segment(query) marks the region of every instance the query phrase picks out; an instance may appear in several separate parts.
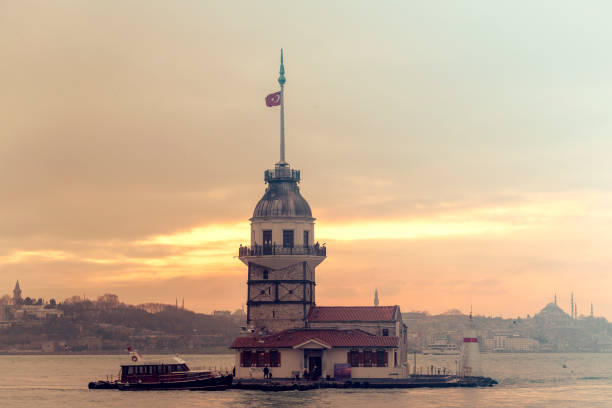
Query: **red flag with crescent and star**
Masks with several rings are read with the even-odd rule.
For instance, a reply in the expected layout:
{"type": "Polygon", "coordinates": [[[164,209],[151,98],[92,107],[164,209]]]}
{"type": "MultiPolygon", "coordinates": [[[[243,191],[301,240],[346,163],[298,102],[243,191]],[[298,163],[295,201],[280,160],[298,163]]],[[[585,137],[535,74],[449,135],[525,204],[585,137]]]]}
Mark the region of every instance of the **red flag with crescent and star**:
{"type": "Polygon", "coordinates": [[[280,105],[281,101],[281,93],[280,91],[268,95],[267,97],[266,95],[266,105],[269,107],[276,106],[280,105]]]}

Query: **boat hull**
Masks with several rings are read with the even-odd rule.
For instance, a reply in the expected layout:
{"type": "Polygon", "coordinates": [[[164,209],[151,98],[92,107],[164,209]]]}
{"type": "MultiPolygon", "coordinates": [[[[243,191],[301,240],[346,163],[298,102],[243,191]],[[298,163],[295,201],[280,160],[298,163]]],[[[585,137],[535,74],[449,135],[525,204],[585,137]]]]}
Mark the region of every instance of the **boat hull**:
{"type": "Polygon", "coordinates": [[[227,389],[231,386],[233,379],[233,375],[229,375],[225,376],[212,377],[204,378],[192,379],[181,381],[162,382],[146,383],[123,383],[119,384],[118,389],[122,391],[156,390],[199,390],[218,391],[227,389]]]}

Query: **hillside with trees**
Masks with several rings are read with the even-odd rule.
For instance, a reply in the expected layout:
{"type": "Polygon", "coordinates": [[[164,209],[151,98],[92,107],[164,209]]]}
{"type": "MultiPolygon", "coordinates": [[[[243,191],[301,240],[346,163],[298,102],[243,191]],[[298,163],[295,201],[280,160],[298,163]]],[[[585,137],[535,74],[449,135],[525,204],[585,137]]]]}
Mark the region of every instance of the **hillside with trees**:
{"type": "Polygon", "coordinates": [[[222,349],[228,346],[244,324],[244,314],[240,309],[233,313],[224,312],[213,315],[198,313],[173,306],[162,304],[129,305],[120,302],[116,295],[107,294],[94,301],[75,296],[60,303],[52,302],[40,306],[49,309],[55,309],[58,313],[40,318],[28,312],[27,306],[19,305],[5,306],[10,309],[5,313],[9,318],[0,329],[0,350],[9,351],[25,351],[116,352],[124,350],[130,346],[145,352],[202,352],[212,347],[222,349]]]}

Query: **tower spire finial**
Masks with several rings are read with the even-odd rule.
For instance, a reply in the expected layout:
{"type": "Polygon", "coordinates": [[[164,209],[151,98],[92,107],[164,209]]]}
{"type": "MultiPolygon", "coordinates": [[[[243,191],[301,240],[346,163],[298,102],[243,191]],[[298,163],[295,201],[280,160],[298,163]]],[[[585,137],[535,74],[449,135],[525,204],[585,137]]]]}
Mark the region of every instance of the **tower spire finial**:
{"type": "Polygon", "coordinates": [[[281,87],[285,85],[286,79],[284,76],[285,72],[283,58],[283,49],[281,48],[280,67],[279,73],[280,75],[278,79],[278,81],[281,86],[281,87]]]}
{"type": "Polygon", "coordinates": [[[279,164],[284,165],[285,163],[285,146],[284,123],[284,86],[286,79],[284,75],[285,73],[283,58],[283,49],[281,48],[280,66],[278,82],[281,86],[280,119],[280,134],[280,160],[279,164]]]}

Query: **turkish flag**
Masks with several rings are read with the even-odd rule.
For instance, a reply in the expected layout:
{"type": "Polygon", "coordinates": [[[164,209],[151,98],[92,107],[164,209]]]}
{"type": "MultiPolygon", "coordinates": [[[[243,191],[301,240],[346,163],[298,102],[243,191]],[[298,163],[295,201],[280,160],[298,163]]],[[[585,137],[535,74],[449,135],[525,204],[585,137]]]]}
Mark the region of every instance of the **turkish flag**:
{"type": "Polygon", "coordinates": [[[276,106],[280,105],[281,101],[281,92],[279,91],[280,92],[273,93],[266,96],[266,105],[269,107],[276,106]]]}

